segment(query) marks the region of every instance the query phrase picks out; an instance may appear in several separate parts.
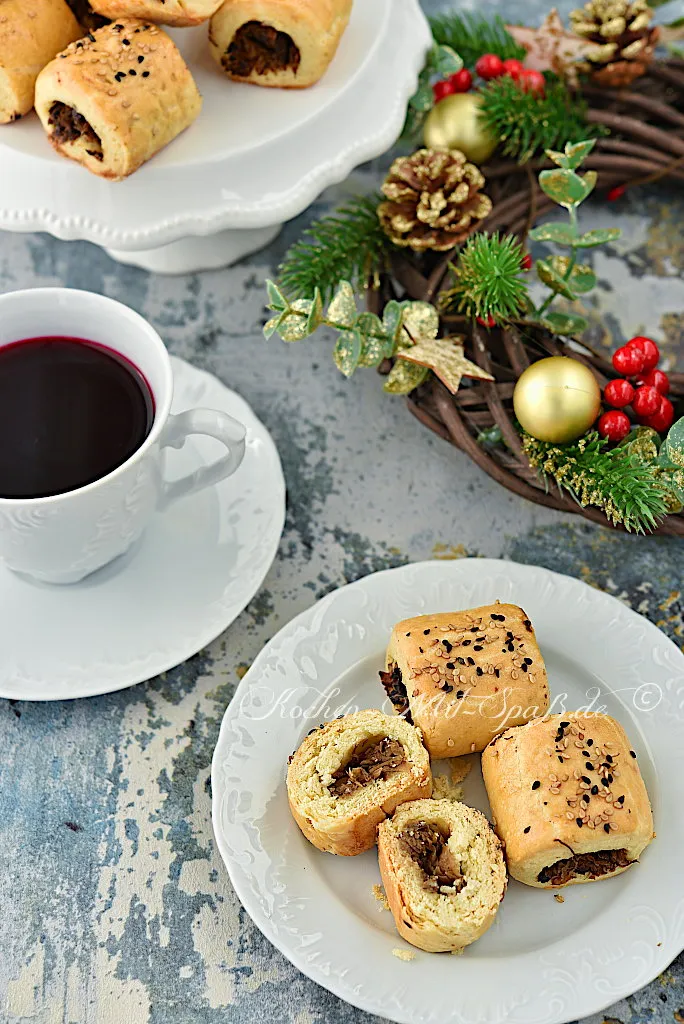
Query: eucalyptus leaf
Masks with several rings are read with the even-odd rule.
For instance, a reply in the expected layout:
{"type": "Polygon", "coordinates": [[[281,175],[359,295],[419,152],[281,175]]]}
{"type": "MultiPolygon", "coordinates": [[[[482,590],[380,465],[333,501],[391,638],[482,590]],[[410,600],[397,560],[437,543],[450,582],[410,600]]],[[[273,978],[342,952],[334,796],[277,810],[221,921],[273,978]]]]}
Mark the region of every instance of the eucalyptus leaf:
{"type": "Polygon", "coordinates": [[[422,112],[426,112],[430,110],[434,103],[434,97],[432,88],[429,82],[425,82],[420,84],[418,88],[411,98],[410,104],[413,109],[422,112]]]}
{"type": "Polygon", "coordinates": [[[393,355],[398,341],[400,332],[402,328],[402,314],[403,312],[401,304],[395,300],[390,300],[384,307],[382,322],[383,330],[387,337],[385,354],[388,358],[393,355]]]}
{"type": "Polygon", "coordinates": [[[339,336],[334,350],[333,357],[338,368],[346,378],[350,378],[358,366],[362,351],[363,344],[360,332],[354,331],[343,331],[339,336]]]}
{"type": "Polygon", "coordinates": [[[459,55],[449,46],[444,44],[440,45],[435,44],[431,52],[430,59],[431,66],[438,75],[445,78],[460,71],[463,67],[463,61],[459,55]]]}
{"type": "Polygon", "coordinates": [[[344,327],[351,327],[355,324],[357,315],[356,303],[353,289],[351,284],[347,281],[341,281],[332,300],[328,309],[327,319],[344,327]]]}
{"type": "Polygon", "coordinates": [[[287,300],[276,284],[270,279],[266,281],[266,286],[269,299],[270,309],[284,311],[288,306],[287,300]]]}
{"type": "MultiPolygon", "coordinates": [[[[582,264],[576,264],[573,268],[568,281],[571,290],[578,294],[584,294],[590,291],[596,286],[597,280],[596,276],[591,266],[582,264]]],[[[560,256],[555,256],[551,258],[550,263],[553,268],[561,277],[565,278],[570,264],[570,257],[560,256]]]]}
{"type": "Polygon", "coordinates": [[[381,320],[374,313],[364,312],[357,318],[357,327],[362,339],[362,349],[359,364],[365,366],[377,366],[384,357],[387,341],[381,320]]]}
{"type": "Polygon", "coordinates": [[[666,453],[670,460],[680,469],[684,467],[684,418],[680,418],[672,426],[669,431],[664,445],[666,453]]]}
{"type": "Polygon", "coordinates": [[[436,338],[439,328],[439,314],[433,305],[423,301],[407,301],[402,304],[402,325],[404,329],[401,333],[399,345],[404,348],[423,340],[431,340],[436,338]]]}
{"type": "Polygon", "coordinates": [[[555,202],[569,209],[578,205],[590,194],[595,185],[596,179],[595,172],[589,172],[582,178],[572,170],[562,169],[541,171],[539,178],[539,184],[543,191],[555,202]]]}
{"type": "Polygon", "coordinates": [[[420,385],[426,378],[430,372],[428,368],[401,359],[397,359],[384,384],[384,389],[387,393],[404,395],[408,394],[420,385]]]}
{"type": "Polygon", "coordinates": [[[578,315],[553,312],[549,312],[544,315],[541,321],[542,325],[554,333],[565,336],[574,336],[583,333],[589,325],[586,319],[578,315]]]}
{"type": "Polygon", "coordinates": [[[570,287],[568,283],[564,281],[562,275],[557,272],[549,261],[539,260],[536,263],[537,274],[540,280],[555,293],[570,299],[576,298],[575,294],[570,287]]]}
{"type": "Polygon", "coordinates": [[[271,338],[278,329],[282,319],[283,319],[283,314],[279,314],[279,315],[270,319],[265,325],[263,329],[264,338],[268,339],[271,338]]]}
{"type": "Polygon", "coordinates": [[[307,326],[309,315],[313,304],[311,300],[297,300],[292,303],[290,308],[298,313],[288,313],[281,316],[278,328],[278,332],[283,341],[290,342],[296,342],[302,340],[307,337],[310,333],[307,326]],[[306,315],[296,315],[301,313],[306,315]]]}
{"type": "Polygon", "coordinates": [[[308,334],[313,334],[321,324],[323,319],[323,305],[320,290],[316,288],[307,319],[306,324],[308,334]]]}
{"type": "Polygon", "coordinates": [[[595,144],[595,139],[574,143],[566,143],[564,152],[562,153],[551,150],[546,150],[546,156],[560,167],[565,169],[574,170],[580,166],[592,150],[595,144]]]}
{"type": "Polygon", "coordinates": [[[559,245],[572,246],[576,244],[576,234],[570,224],[561,222],[552,222],[531,230],[528,235],[532,240],[542,242],[551,242],[559,245]]]}
{"type": "Polygon", "coordinates": [[[574,243],[574,247],[579,248],[590,248],[616,240],[621,234],[621,230],[616,228],[609,228],[607,229],[594,229],[579,236],[574,243]]]}

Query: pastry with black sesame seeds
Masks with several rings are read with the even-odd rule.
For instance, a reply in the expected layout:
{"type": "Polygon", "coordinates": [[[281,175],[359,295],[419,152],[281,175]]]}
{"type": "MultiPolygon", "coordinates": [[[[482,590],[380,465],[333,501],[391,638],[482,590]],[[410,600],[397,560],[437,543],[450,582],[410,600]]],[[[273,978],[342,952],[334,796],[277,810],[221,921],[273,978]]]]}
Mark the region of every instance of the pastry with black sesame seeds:
{"type": "Polygon", "coordinates": [[[0,125],[15,122],[30,112],[34,105],[35,84],[40,71],[62,50],[83,34],[80,26],[64,0],[1,0],[0,5],[0,125]]]}
{"type": "Polygon", "coordinates": [[[549,706],[549,691],[545,664],[530,621],[522,609],[514,605],[498,603],[464,611],[418,616],[399,623],[394,627],[386,655],[386,670],[380,673],[382,683],[397,713],[405,715],[421,729],[425,744],[432,758],[454,757],[484,749],[493,737],[507,728],[546,713],[549,706]]]}
{"type": "Polygon", "coordinates": [[[375,846],[378,825],[404,801],[430,796],[432,792],[432,777],[428,755],[422,743],[420,732],[401,718],[384,714],[378,710],[366,710],[347,715],[313,729],[290,758],[287,774],[287,790],[291,812],[304,836],[321,851],[344,856],[355,856],[375,846]]]}
{"type": "Polygon", "coordinates": [[[262,86],[281,88],[303,88],[311,86],[323,76],[334,57],[350,16],[353,0],[225,0],[210,22],[209,43],[212,56],[230,79],[262,86]]]}
{"type": "Polygon", "coordinates": [[[95,11],[111,19],[137,18],[172,27],[188,27],[195,26],[207,21],[220,7],[222,0],[90,0],[92,6],[95,11]]]}
{"type": "Polygon", "coordinates": [[[500,842],[483,813],[457,801],[445,799],[404,802],[390,818],[381,824],[378,831],[378,857],[383,886],[399,935],[413,945],[428,952],[441,952],[461,950],[481,937],[491,926],[506,891],[507,877],[500,842]]]}
{"type": "Polygon", "coordinates": [[[115,181],[125,179],[173,140],[195,120],[201,109],[201,97],[189,69],[171,38],[159,27],[148,22],[129,19],[112,23],[74,42],[41,72],[36,83],[36,110],[49,140],[57,152],[79,163],[96,175],[115,181]]]}
{"type": "Polygon", "coordinates": [[[498,737],[482,753],[482,772],[498,834],[504,842],[509,873],[518,880],[534,887],[551,888],[594,881],[618,875],[636,862],[653,838],[653,819],[648,795],[636,759],[630,756],[630,743],[620,723],[605,714],[572,712],[548,717],[509,730],[498,737]],[[564,756],[563,766],[559,766],[556,753],[562,749],[564,756]],[[586,749],[591,749],[591,763],[586,761],[586,749]]]}

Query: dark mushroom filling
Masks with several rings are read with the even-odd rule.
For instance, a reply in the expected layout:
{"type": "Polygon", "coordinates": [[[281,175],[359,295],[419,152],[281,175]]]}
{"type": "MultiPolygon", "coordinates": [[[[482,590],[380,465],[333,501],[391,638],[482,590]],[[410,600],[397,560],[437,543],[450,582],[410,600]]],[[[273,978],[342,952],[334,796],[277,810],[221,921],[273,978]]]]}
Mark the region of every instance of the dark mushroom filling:
{"type": "Polygon", "coordinates": [[[88,146],[87,153],[96,159],[102,161],[103,155],[101,140],[87,120],[73,108],[61,102],[55,101],[50,108],[48,122],[52,129],[52,137],[60,144],[75,142],[83,138],[88,146]]]}
{"type": "Polygon", "coordinates": [[[355,749],[350,760],[333,774],[334,781],[328,787],[331,794],[337,797],[343,797],[356,792],[369,783],[386,779],[405,763],[405,753],[401,742],[388,737],[366,740],[355,749]]]}
{"type": "Polygon", "coordinates": [[[254,20],[245,23],[236,32],[222,60],[222,65],[228,73],[237,77],[247,77],[253,72],[260,75],[270,72],[277,72],[289,69],[296,73],[301,60],[300,51],[289,35],[270,26],[254,20]]]}
{"type": "Polygon", "coordinates": [[[389,667],[387,671],[379,673],[382,684],[397,714],[403,715],[409,724],[413,724],[409,708],[409,704],[407,691],[402,679],[402,672],[395,663],[389,667]]]}
{"type": "Polygon", "coordinates": [[[88,0],[67,0],[68,5],[83,28],[92,31],[110,23],[110,19],[94,12],[88,0]]]}
{"type": "Polygon", "coordinates": [[[403,843],[412,859],[416,861],[424,875],[424,887],[430,891],[448,895],[458,894],[467,883],[461,872],[460,865],[454,858],[447,845],[448,837],[434,824],[421,820],[409,826],[399,834],[398,839],[403,843]]]}
{"type": "Polygon", "coordinates": [[[566,884],[577,875],[588,875],[592,878],[596,878],[620,868],[627,867],[632,863],[625,849],[618,849],[580,854],[557,862],[543,869],[538,875],[538,881],[545,884],[560,885],[566,884]]]}

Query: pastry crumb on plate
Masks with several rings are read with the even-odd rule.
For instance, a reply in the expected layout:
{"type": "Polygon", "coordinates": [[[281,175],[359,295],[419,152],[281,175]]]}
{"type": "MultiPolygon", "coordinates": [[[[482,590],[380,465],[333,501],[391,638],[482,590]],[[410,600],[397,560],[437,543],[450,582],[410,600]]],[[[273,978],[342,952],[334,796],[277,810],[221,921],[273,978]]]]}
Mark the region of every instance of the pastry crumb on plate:
{"type": "Polygon", "coordinates": [[[416,957],[416,953],[410,950],[401,948],[392,948],[392,955],[401,960],[407,962],[413,961],[416,957]]]}

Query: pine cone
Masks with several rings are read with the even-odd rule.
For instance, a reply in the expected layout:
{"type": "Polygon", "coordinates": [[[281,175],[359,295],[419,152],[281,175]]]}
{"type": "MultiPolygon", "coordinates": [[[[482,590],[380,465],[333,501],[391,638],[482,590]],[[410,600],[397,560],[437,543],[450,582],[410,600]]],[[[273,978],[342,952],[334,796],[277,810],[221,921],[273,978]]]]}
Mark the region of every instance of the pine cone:
{"type": "Polygon", "coordinates": [[[590,0],[581,8],[570,13],[573,32],[595,45],[585,53],[585,59],[580,68],[591,73],[594,81],[607,87],[626,87],[645,73],[652,58],[659,32],[651,23],[653,12],[646,0],[590,0]]]}
{"type": "Polygon", "coordinates": [[[379,205],[378,214],[382,228],[395,245],[419,251],[431,250],[445,251],[464,241],[492,211],[492,201],[480,190],[486,181],[480,170],[459,151],[421,149],[408,157],[401,157],[395,160],[381,189],[387,200],[379,205]]]}

